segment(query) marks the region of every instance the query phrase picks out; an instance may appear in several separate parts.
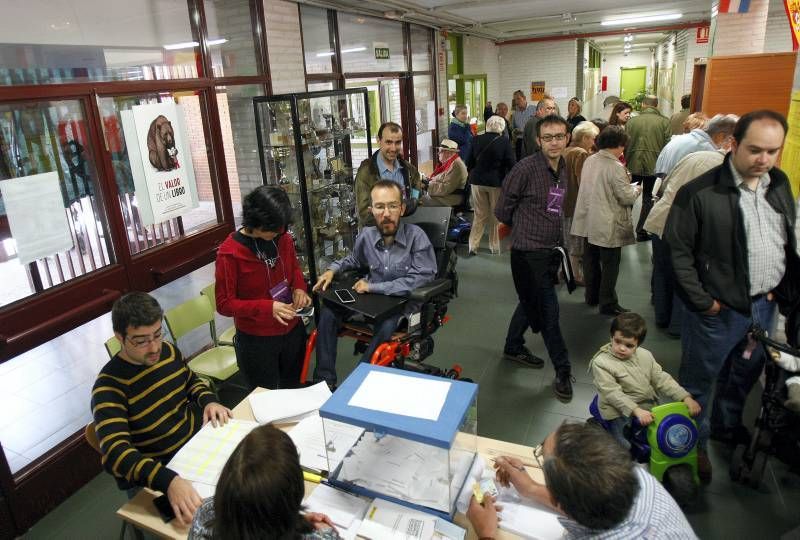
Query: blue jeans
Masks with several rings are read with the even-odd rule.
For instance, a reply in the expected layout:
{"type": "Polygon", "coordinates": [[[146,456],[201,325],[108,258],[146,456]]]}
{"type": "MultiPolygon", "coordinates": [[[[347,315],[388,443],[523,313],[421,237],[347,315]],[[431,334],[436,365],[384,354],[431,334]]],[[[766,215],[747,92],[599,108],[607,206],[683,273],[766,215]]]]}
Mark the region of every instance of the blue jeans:
{"type": "Polygon", "coordinates": [[[765,357],[764,349],[759,345],[752,352],[748,360],[742,356],[748,343],[747,334],[754,322],[769,331],[773,327],[775,316],[775,304],[763,296],[752,303],[750,317],[729,308],[724,308],[715,316],[684,310],[681,333],[682,343],[682,356],[678,382],[700,403],[702,410],[696,420],[699,426],[699,446],[705,449],[713,423],[714,430],[728,431],[742,423],[742,411],[748,394],[760,375],[763,368],[765,357]],[[716,381],[716,391],[712,406],[711,401],[712,389],[716,381]],[[710,415],[709,407],[714,409],[710,415]]]}
{"type": "Polygon", "coordinates": [[[631,446],[630,442],[624,433],[625,427],[631,424],[631,418],[622,416],[608,421],[610,434],[616,439],[619,444],[623,446],[626,450],[630,450],[631,446]]]}
{"type": "Polygon", "coordinates": [[[511,249],[511,264],[512,276],[522,310],[526,316],[527,322],[533,331],[540,330],[549,356],[557,373],[570,373],[571,369],[566,346],[559,325],[559,305],[554,283],[557,266],[552,264],[553,259],[552,250],[522,251],[511,249]]]}
{"type": "MultiPolygon", "coordinates": [[[[324,380],[331,384],[336,384],[337,376],[335,368],[337,352],[338,332],[343,322],[349,319],[352,313],[335,311],[326,307],[322,307],[317,327],[316,356],[316,365],[313,377],[315,381],[324,380]]],[[[389,317],[374,324],[373,337],[369,343],[366,351],[362,357],[360,362],[369,362],[374,352],[380,344],[389,341],[404,315],[400,313],[389,317]]]]}

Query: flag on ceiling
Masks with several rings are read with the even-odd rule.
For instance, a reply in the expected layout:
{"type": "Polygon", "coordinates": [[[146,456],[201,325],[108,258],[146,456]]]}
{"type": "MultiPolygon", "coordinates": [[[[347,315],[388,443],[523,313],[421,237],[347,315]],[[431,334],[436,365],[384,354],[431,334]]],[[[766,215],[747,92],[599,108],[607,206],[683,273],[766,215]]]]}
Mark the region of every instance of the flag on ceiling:
{"type": "Polygon", "coordinates": [[[718,12],[721,13],[748,13],[750,5],[750,0],[720,0],[718,12]]]}

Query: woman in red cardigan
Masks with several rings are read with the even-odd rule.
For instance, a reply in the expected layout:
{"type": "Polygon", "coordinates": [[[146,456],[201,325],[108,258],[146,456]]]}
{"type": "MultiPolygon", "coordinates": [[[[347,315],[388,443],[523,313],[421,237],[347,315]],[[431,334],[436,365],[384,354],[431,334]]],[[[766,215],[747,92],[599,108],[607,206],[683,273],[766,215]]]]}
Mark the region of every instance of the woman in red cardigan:
{"type": "Polygon", "coordinates": [[[237,363],[251,385],[273,389],[298,387],[306,338],[305,328],[300,317],[296,317],[297,310],[311,305],[291,235],[286,233],[292,217],[292,209],[287,194],[277,186],[260,186],[246,196],[243,202],[243,227],[229,235],[219,248],[216,263],[216,298],[217,310],[220,314],[234,318],[236,330],[235,344],[237,363]]]}

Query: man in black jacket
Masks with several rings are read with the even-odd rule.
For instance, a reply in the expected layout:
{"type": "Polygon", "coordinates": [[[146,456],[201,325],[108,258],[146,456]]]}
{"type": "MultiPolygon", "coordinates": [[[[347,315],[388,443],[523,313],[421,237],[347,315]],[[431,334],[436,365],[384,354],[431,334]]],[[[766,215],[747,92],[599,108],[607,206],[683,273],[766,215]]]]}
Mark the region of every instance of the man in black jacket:
{"type": "Polygon", "coordinates": [[[788,127],[784,117],[772,111],[762,110],[743,115],[735,127],[733,148],[722,164],[685,185],[677,194],[666,224],[665,240],[669,244],[678,292],[688,309],[682,328],[682,358],[678,381],[701,404],[699,470],[702,479],[710,480],[711,472],[705,449],[709,437],[732,443],[746,442],[750,435],[741,424],[742,408],[750,390],[762,371],[765,355],[748,334],[753,323],[769,331],[774,324],[776,303],[782,307],[795,300],[800,260],[797,255],[794,229],[796,210],[786,174],[775,167],[788,127]],[[717,384],[712,414],[709,422],[709,400],[715,379],[717,384]]]}

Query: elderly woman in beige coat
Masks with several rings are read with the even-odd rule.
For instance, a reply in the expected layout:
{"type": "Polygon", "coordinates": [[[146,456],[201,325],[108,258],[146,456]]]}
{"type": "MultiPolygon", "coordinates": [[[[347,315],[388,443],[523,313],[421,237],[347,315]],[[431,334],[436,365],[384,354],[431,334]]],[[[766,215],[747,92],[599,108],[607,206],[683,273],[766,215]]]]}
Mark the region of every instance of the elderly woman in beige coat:
{"type": "Polygon", "coordinates": [[[459,156],[459,148],[457,143],[449,139],[443,139],[438,149],[440,165],[436,168],[430,178],[426,194],[420,198],[420,204],[424,206],[457,206],[463,202],[468,173],[465,163],[459,156]]]}
{"type": "Polygon", "coordinates": [[[584,268],[587,302],[596,298],[600,305],[600,313],[615,316],[627,310],[619,305],[616,290],[622,246],[635,243],[631,214],[633,204],[641,192],[641,186],[631,185],[630,174],[619,159],[629,138],[622,126],[609,126],[600,133],[596,140],[598,152],[587,159],[584,165],[572,228],[572,235],[587,237],[588,249],[584,256],[587,262],[584,268]],[[589,189],[583,191],[587,178],[591,178],[589,189]]]}

